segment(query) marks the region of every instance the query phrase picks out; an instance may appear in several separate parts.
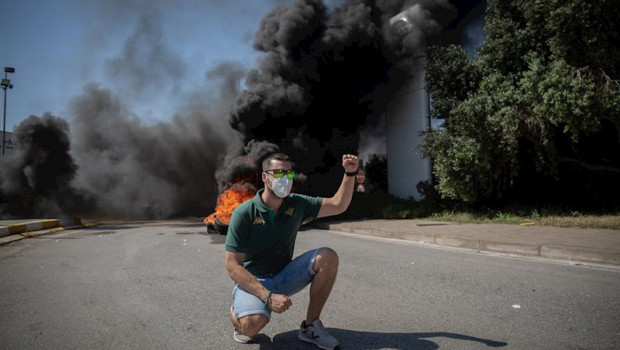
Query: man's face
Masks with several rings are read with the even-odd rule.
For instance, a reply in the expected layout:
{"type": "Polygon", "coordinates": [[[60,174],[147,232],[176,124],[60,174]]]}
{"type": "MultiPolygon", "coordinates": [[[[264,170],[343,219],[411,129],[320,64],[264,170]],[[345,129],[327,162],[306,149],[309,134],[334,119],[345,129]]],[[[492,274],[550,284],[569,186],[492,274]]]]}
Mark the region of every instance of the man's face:
{"type": "Polygon", "coordinates": [[[267,184],[269,184],[274,178],[273,170],[281,170],[286,171],[292,169],[292,165],[290,161],[288,161],[272,160],[268,169],[262,172],[262,181],[267,184]]]}
{"type": "Polygon", "coordinates": [[[363,183],[365,180],[365,174],[363,172],[359,172],[356,176],[357,182],[359,183],[363,183]]]}

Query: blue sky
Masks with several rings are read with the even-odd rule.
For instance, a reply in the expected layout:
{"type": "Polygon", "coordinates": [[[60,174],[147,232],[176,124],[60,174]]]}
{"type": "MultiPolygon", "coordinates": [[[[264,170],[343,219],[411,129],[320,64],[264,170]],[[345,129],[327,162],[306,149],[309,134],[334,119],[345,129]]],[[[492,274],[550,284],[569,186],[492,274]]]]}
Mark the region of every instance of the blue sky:
{"type": "Polygon", "coordinates": [[[14,67],[16,71],[8,76],[15,88],[8,90],[6,131],[10,131],[29,115],[41,116],[45,112],[68,119],[70,101],[81,94],[86,84],[93,83],[118,93],[139,118],[148,121],[169,120],[180,102],[179,97],[200,89],[208,88],[209,82],[204,74],[223,61],[235,61],[250,69],[255,64],[258,54],[252,47],[253,37],[262,17],[280,3],[287,2],[274,0],[250,1],[202,0],[0,0],[0,67],[14,67]]]}

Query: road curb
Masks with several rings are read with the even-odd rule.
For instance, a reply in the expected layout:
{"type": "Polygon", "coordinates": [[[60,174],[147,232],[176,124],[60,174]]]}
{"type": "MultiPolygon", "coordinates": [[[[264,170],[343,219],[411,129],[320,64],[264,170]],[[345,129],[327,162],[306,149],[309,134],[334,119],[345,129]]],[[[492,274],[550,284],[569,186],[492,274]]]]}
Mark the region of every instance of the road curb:
{"type": "Polygon", "coordinates": [[[54,228],[60,226],[60,220],[56,219],[50,219],[46,220],[40,220],[19,224],[10,225],[5,227],[0,227],[0,237],[18,234],[26,232],[35,231],[54,228]]]}
{"type": "Polygon", "coordinates": [[[610,250],[584,247],[580,247],[556,245],[541,245],[541,257],[556,259],[604,264],[616,265],[620,265],[620,253],[610,250]]]}
{"type": "Polygon", "coordinates": [[[480,247],[479,251],[484,252],[488,252],[506,254],[511,254],[525,256],[540,256],[540,245],[534,245],[515,243],[496,242],[480,240],[480,247]]]}
{"type": "Polygon", "coordinates": [[[342,224],[319,223],[314,224],[315,228],[369,236],[399,239],[434,245],[452,247],[482,252],[544,258],[569,261],[613,265],[620,265],[620,251],[586,247],[581,247],[553,244],[534,244],[503,242],[484,240],[476,238],[462,237],[446,234],[427,234],[385,229],[363,228],[342,224]]]}
{"type": "Polygon", "coordinates": [[[63,229],[83,226],[81,219],[77,218],[65,218],[61,219],[55,219],[35,220],[28,222],[2,227],[0,227],[0,245],[5,244],[26,238],[50,233],[58,231],[57,229],[63,229]]]}

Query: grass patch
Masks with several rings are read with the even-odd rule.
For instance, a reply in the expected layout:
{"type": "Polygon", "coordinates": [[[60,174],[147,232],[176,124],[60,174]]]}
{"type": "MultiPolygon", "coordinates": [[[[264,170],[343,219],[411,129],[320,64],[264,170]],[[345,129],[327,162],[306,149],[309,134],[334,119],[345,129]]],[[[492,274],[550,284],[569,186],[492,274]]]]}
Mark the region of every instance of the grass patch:
{"type": "Polygon", "coordinates": [[[592,215],[585,215],[573,216],[570,212],[563,215],[535,216],[522,216],[517,214],[503,213],[499,213],[495,216],[491,217],[484,215],[467,212],[443,212],[434,214],[424,219],[435,221],[447,221],[463,223],[486,224],[484,223],[505,224],[532,224],[542,226],[569,227],[584,228],[620,230],[620,214],[614,215],[610,214],[592,215]]]}
{"type": "Polygon", "coordinates": [[[592,215],[586,215],[579,217],[570,217],[552,216],[541,218],[540,225],[550,226],[569,227],[595,228],[598,229],[607,229],[620,230],[620,214],[616,215],[602,215],[598,216],[592,215]]]}

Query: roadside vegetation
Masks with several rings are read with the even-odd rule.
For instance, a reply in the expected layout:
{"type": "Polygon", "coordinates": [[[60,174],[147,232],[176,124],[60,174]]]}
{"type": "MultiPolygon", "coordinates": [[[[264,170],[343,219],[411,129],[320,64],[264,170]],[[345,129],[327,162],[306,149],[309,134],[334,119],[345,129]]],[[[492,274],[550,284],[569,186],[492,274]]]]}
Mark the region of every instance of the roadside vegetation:
{"type": "Polygon", "coordinates": [[[391,219],[416,219],[434,221],[483,224],[499,224],[530,225],[620,230],[620,209],[610,210],[599,208],[572,208],[553,205],[528,205],[522,204],[470,207],[463,203],[458,203],[450,201],[437,201],[433,202],[426,200],[418,201],[401,199],[388,194],[382,190],[376,190],[368,193],[355,193],[353,200],[347,212],[333,219],[340,220],[391,219]]]}
{"type": "Polygon", "coordinates": [[[398,198],[388,193],[387,170],[387,160],[382,157],[373,157],[365,166],[367,192],[355,192],[347,212],[331,219],[340,220],[394,219],[416,219],[434,221],[483,224],[487,223],[500,224],[552,226],[620,230],[620,202],[610,206],[606,203],[600,202],[595,204],[576,201],[563,201],[553,197],[522,198],[518,201],[493,200],[470,202],[446,198],[430,183],[418,183],[417,190],[424,195],[424,199],[420,200],[398,198]]]}
{"type": "Polygon", "coordinates": [[[447,221],[465,223],[494,223],[509,224],[532,225],[546,226],[569,227],[620,230],[620,214],[593,214],[581,213],[577,211],[567,212],[558,212],[547,214],[540,214],[535,209],[532,215],[526,215],[522,212],[510,213],[512,212],[492,211],[487,214],[481,214],[465,212],[444,212],[434,214],[427,218],[428,220],[447,221]]]}

